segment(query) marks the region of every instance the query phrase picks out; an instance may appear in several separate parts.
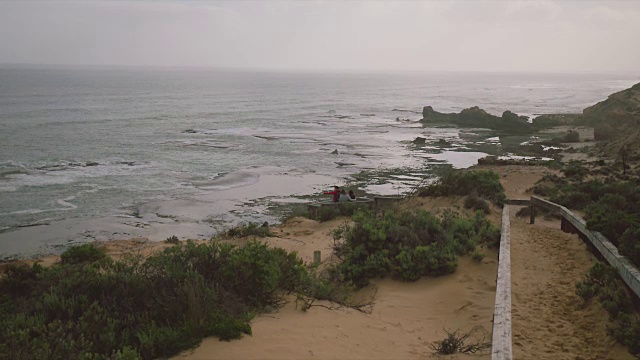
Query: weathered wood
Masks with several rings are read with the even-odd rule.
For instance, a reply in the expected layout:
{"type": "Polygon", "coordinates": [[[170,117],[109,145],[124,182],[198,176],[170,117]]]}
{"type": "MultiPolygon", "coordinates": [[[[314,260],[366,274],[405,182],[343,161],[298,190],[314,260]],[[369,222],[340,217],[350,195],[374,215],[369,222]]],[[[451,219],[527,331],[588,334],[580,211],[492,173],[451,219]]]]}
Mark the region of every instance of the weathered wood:
{"type": "Polygon", "coordinates": [[[499,257],[493,324],[492,343],[492,360],[512,360],[512,340],[511,317],[511,289],[510,256],[510,230],[509,205],[504,205],[502,215],[502,224],[499,257]]]}
{"type": "Polygon", "coordinates": [[[622,279],[637,296],[640,297],[640,270],[625,257],[619,253],[618,249],[605,237],[600,233],[587,229],[586,221],[563,206],[554,203],[534,196],[531,196],[531,204],[559,212],[565,222],[562,223],[562,229],[570,232],[579,233],[583,239],[586,238],[611,266],[615,268],[622,279]]]}
{"type": "Polygon", "coordinates": [[[319,265],[321,261],[321,251],[317,250],[318,251],[314,251],[313,257],[313,261],[314,265],[319,265]]]}
{"type": "Polygon", "coordinates": [[[529,199],[506,199],[504,203],[508,205],[523,206],[529,206],[531,202],[529,199]]]}
{"type": "Polygon", "coordinates": [[[530,224],[535,224],[535,205],[533,201],[530,204],[530,224]]]}

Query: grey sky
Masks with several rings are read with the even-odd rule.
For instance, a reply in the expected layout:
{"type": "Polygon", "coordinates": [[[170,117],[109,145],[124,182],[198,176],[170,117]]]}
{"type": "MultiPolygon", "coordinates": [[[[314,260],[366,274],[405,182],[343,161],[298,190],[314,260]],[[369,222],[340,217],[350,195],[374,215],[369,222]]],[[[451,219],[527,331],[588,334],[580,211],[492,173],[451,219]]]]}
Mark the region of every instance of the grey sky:
{"type": "Polygon", "coordinates": [[[419,71],[437,71],[640,72],[640,1],[421,1],[399,2],[371,1],[246,1],[234,2],[122,1],[46,2],[12,1],[0,2],[0,63],[89,64],[114,65],[200,66],[305,70],[419,71]]]}

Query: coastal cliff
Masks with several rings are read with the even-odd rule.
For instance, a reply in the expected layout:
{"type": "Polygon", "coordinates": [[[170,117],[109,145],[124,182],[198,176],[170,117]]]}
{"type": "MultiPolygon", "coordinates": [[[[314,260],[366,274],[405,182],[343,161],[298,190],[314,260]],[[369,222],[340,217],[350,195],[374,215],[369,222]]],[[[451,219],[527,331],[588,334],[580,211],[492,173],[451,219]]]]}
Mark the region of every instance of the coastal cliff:
{"type": "Polygon", "coordinates": [[[596,140],[608,141],[603,150],[610,155],[618,153],[622,147],[627,146],[631,154],[640,152],[640,82],[630,88],[610,95],[607,99],[587,108],[583,110],[583,118],[586,124],[594,127],[594,136],[596,140]]]}

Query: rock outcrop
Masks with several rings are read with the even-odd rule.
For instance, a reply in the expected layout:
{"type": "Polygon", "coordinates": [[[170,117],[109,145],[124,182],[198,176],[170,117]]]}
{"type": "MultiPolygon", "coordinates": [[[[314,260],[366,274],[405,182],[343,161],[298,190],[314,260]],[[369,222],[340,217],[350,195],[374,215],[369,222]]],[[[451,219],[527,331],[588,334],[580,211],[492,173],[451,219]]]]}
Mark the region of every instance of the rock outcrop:
{"type": "Polygon", "coordinates": [[[530,133],[534,131],[526,116],[520,116],[510,111],[505,111],[500,117],[490,114],[476,106],[463,110],[459,113],[441,113],[436,111],[430,106],[423,107],[423,119],[419,121],[426,123],[453,124],[462,127],[471,127],[486,128],[509,134],[523,134],[530,133]]]}

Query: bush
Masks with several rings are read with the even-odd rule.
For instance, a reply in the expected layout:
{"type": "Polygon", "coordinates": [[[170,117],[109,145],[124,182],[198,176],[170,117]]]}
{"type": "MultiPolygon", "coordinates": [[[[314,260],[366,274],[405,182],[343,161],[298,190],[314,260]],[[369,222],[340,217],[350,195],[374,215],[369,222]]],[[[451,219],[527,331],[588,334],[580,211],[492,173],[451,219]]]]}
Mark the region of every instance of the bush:
{"type": "Polygon", "coordinates": [[[576,283],[576,293],[586,300],[597,297],[603,307],[608,313],[612,322],[612,326],[608,326],[608,332],[620,343],[628,347],[630,353],[640,358],[640,316],[632,301],[632,295],[622,280],[618,276],[616,270],[609,266],[599,262],[594,264],[585,277],[584,281],[576,283]]]}
{"type": "Polygon", "coordinates": [[[571,143],[580,142],[580,137],[578,132],[571,130],[569,130],[564,136],[561,140],[565,143],[571,143]]]}
{"type": "Polygon", "coordinates": [[[472,259],[475,261],[480,262],[484,259],[485,256],[486,255],[477,249],[475,249],[472,255],[472,259]]]}
{"type": "Polygon", "coordinates": [[[315,216],[311,216],[311,214],[307,214],[309,219],[315,220],[321,222],[329,221],[337,218],[343,216],[351,216],[357,211],[363,207],[359,204],[351,203],[341,203],[324,206],[320,206],[317,211],[315,216]]]}
{"type": "Polygon", "coordinates": [[[436,183],[429,186],[418,191],[418,196],[451,196],[456,195],[461,196],[475,194],[479,197],[498,203],[503,202],[506,198],[500,179],[498,174],[492,171],[478,170],[480,171],[453,171],[446,174],[439,179],[436,183]]]}
{"type": "Polygon", "coordinates": [[[390,274],[395,278],[410,281],[415,280],[425,275],[441,275],[451,273],[456,269],[458,256],[472,252],[478,244],[489,244],[494,245],[499,242],[499,231],[479,212],[470,218],[465,218],[456,213],[450,211],[442,213],[439,217],[426,211],[408,212],[398,212],[388,211],[379,215],[369,212],[357,212],[353,218],[354,222],[352,226],[343,225],[334,235],[337,241],[334,251],[343,261],[332,269],[333,276],[340,281],[347,281],[358,287],[366,286],[371,278],[380,277],[390,274]]]}
{"type": "Polygon", "coordinates": [[[634,214],[629,214],[625,209],[625,204],[627,200],[622,196],[617,194],[606,194],[596,202],[586,207],[585,209],[587,224],[588,228],[595,231],[599,231],[613,243],[617,246],[622,236],[626,230],[633,226],[636,227],[640,226],[638,216],[634,214]]]}
{"type": "Polygon", "coordinates": [[[573,163],[572,163],[568,165],[563,169],[564,176],[574,178],[577,180],[582,180],[585,176],[589,174],[589,169],[581,165],[573,163]]]}
{"type": "Polygon", "coordinates": [[[619,242],[620,242],[619,249],[621,254],[625,256],[630,261],[640,267],[640,229],[637,225],[633,225],[626,229],[622,235],[619,242]]]}
{"type": "Polygon", "coordinates": [[[81,245],[73,246],[61,254],[61,262],[64,264],[72,264],[89,263],[98,261],[106,258],[106,254],[104,250],[98,247],[93,244],[83,244],[81,245]]]}
{"type": "Polygon", "coordinates": [[[93,253],[92,250],[75,250],[66,253],[64,263],[47,268],[37,265],[9,265],[2,269],[0,278],[0,357],[11,359],[65,359],[69,358],[106,359],[151,359],[167,357],[197,345],[203,337],[214,335],[225,341],[251,332],[249,321],[255,312],[267,306],[276,307],[283,305],[286,292],[294,290],[306,283],[308,274],[296,254],[272,248],[254,241],[240,247],[213,242],[199,245],[189,242],[173,246],[144,260],[140,257],[133,257],[120,261],[105,258],[97,262],[78,264],[88,257],[77,254],[93,253]]]}
{"type": "Polygon", "coordinates": [[[179,239],[174,235],[170,237],[168,237],[165,241],[165,243],[171,244],[175,245],[180,243],[179,239]]]}
{"type": "Polygon", "coordinates": [[[485,214],[489,214],[491,212],[490,209],[489,204],[484,200],[478,197],[474,194],[473,194],[466,197],[464,203],[464,207],[467,209],[471,209],[479,211],[481,211],[485,214]]]}
{"type": "Polygon", "coordinates": [[[231,238],[239,238],[251,236],[258,237],[264,237],[273,236],[265,222],[265,224],[260,225],[256,223],[250,222],[248,223],[241,223],[229,229],[224,232],[224,236],[231,238]]]}

